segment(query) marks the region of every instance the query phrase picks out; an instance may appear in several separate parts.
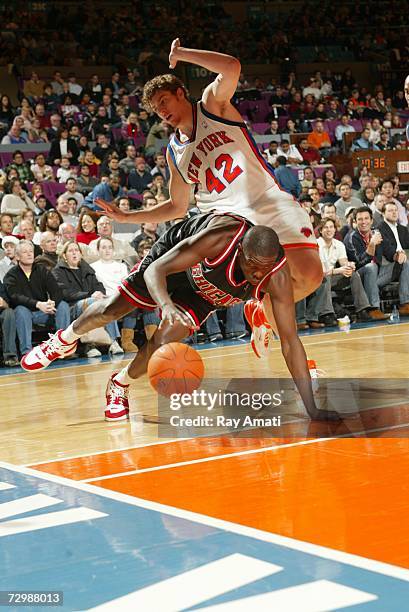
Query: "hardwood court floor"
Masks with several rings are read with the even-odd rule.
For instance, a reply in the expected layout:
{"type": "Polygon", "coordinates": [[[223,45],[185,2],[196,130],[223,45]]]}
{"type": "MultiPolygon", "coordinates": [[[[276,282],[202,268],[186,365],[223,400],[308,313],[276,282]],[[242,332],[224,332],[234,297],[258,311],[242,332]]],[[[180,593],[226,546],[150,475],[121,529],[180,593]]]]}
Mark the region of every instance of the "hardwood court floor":
{"type": "MultiPolygon", "coordinates": [[[[50,368],[37,374],[21,373],[0,376],[1,417],[2,423],[0,434],[0,460],[18,464],[32,464],[56,459],[133,447],[157,442],[157,425],[142,423],[142,414],[155,414],[157,410],[156,397],[145,377],[137,384],[131,393],[132,403],[130,424],[107,424],[102,419],[104,393],[107,379],[111,372],[119,369],[125,361],[119,360],[56,368],[50,368]]],[[[323,333],[303,337],[303,342],[309,357],[317,360],[319,367],[326,371],[328,376],[336,378],[358,377],[379,378],[383,377],[404,378],[408,377],[409,323],[397,325],[379,325],[344,333],[323,333]]],[[[268,360],[259,360],[254,356],[248,343],[202,350],[207,375],[211,378],[263,378],[289,375],[278,342],[268,360]]]]}
{"type": "MultiPolygon", "coordinates": [[[[229,564],[229,554],[243,550],[228,532],[248,537],[245,563],[264,558],[260,542],[270,542],[271,560],[286,570],[265,587],[259,584],[240,594],[268,598],[269,606],[241,599],[243,607],[226,606],[226,610],[271,609],[317,610],[340,609],[348,605],[343,597],[355,596],[356,610],[405,610],[409,599],[409,489],[409,410],[408,385],[409,323],[397,325],[377,325],[342,333],[317,333],[302,337],[307,352],[329,376],[340,380],[359,377],[371,379],[365,388],[371,390],[368,407],[337,425],[313,424],[293,407],[292,417],[275,438],[270,431],[251,437],[217,435],[179,439],[158,439],[157,425],[142,422],[142,414],[156,415],[156,399],[145,379],[132,392],[131,423],[111,425],[102,421],[102,400],[107,378],[122,361],[51,368],[36,375],[24,373],[0,376],[2,427],[0,434],[0,469],[3,479],[18,485],[23,478],[52,479],[34,486],[37,491],[65,497],[58,487],[69,487],[68,500],[73,505],[86,501],[90,508],[101,493],[110,500],[107,509],[98,499],[96,508],[112,515],[115,526],[109,553],[98,551],[103,521],[88,521],[89,529],[97,522],[90,572],[110,562],[121,569],[121,557],[130,538],[137,538],[130,552],[143,551],[144,571],[120,572],[131,581],[121,590],[103,581],[101,589],[110,609],[160,609],[146,606],[148,594],[168,588],[166,579],[217,559],[229,564]],[[112,499],[124,504],[127,519],[114,512],[112,499]],[[185,544],[189,549],[178,570],[174,564],[185,544]],[[326,604],[326,584],[335,599],[340,588],[339,601],[326,604]],[[158,534],[166,535],[166,543],[158,547],[155,543],[158,534]],[[115,597],[126,594],[128,607],[115,597]],[[311,604],[305,589],[313,589],[311,604]],[[381,378],[387,379],[382,387],[377,387],[381,378]]],[[[216,378],[258,378],[289,377],[278,343],[267,361],[256,360],[247,343],[202,350],[208,376],[216,378]]],[[[82,573],[91,558],[87,549],[85,566],[79,565],[78,585],[73,578],[68,590],[75,596],[83,589],[82,573]]],[[[221,573],[219,593],[227,591],[233,571],[221,573]]],[[[46,575],[60,565],[52,553],[46,575]]],[[[168,603],[162,610],[186,609],[186,605],[168,603]]],[[[48,530],[51,551],[58,550],[52,530],[48,530]]],[[[198,591],[178,588],[178,598],[198,591]]],[[[71,527],[66,528],[67,548],[72,540],[71,527]]],[[[13,526],[0,521],[0,534],[13,526]]],[[[7,570],[14,573],[14,563],[7,570]]]]}

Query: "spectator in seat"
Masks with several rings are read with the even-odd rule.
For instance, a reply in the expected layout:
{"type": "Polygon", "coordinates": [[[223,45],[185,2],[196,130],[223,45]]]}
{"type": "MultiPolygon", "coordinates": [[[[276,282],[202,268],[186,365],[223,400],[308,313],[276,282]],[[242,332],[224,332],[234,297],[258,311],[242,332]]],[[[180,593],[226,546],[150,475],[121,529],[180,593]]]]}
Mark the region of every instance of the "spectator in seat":
{"type": "Polygon", "coordinates": [[[17,171],[19,180],[23,183],[27,183],[33,181],[33,175],[28,162],[25,162],[24,157],[22,151],[16,150],[13,154],[13,160],[11,164],[7,168],[7,170],[15,169],[17,171]]]}
{"type": "Polygon", "coordinates": [[[383,213],[384,207],[388,199],[384,194],[378,193],[375,197],[373,203],[368,207],[371,209],[373,216],[373,226],[378,229],[379,224],[384,221],[383,213]]]}
{"type": "Polygon", "coordinates": [[[68,88],[69,92],[74,98],[76,100],[80,99],[82,92],[83,88],[76,82],[76,78],[74,73],[70,73],[68,76],[68,88]]]}
{"type": "Polygon", "coordinates": [[[278,142],[273,140],[269,144],[268,149],[266,149],[267,160],[270,165],[275,166],[276,160],[277,160],[278,142]]]}
{"type": "Polygon", "coordinates": [[[125,241],[114,238],[113,233],[113,224],[111,219],[104,215],[98,218],[96,227],[97,227],[98,238],[89,243],[89,250],[87,254],[87,261],[98,259],[98,245],[101,238],[109,238],[113,247],[113,255],[112,257],[114,261],[125,262],[131,269],[137,261],[137,253],[131,245],[125,241]]]}
{"type": "Polygon", "coordinates": [[[42,251],[41,255],[35,258],[35,263],[40,262],[48,267],[48,269],[52,269],[56,266],[58,262],[57,247],[58,243],[58,239],[57,235],[50,231],[46,231],[41,234],[40,245],[42,251]]]}
{"type": "Polygon", "coordinates": [[[154,177],[159,174],[163,177],[165,184],[167,184],[170,178],[170,174],[166,159],[166,156],[162,153],[157,153],[154,157],[155,164],[151,171],[151,175],[154,177]]]}
{"type": "MultiPolygon", "coordinates": [[[[91,266],[94,270],[98,281],[104,285],[107,297],[117,292],[117,288],[120,281],[128,275],[128,269],[125,263],[118,261],[115,256],[115,249],[113,240],[110,236],[101,237],[96,242],[96,251],[98,258],[91,266]]],[[[135,324],[136,326],[136,316],[131,314],[123,317],[121,333],[121,345],[125,352],[138,352],[138,347],[133,343],[135,324]]]]}
{"type": "Polygon", "coordinates": [[[331,179],[327,179],[325,183],[325,192],[324,196],[322,196],[320,200],[321,204],[328,203],[330,203],[335,204],[335,203],[339,198],[337,193],[336,192],[336,185],[335,181],[331,179]]]}
{"type": "Polygon", "coordinates": [[[60,224],[63,223],[63,218],[56,209],[52,209],[47,211],[42,215],[40,219],[39,228],[40,232],[51,231],[57,235],[60,224]]]}
{"type": "Polygon", "coordinates": [[[13,216],[8,213],[1,213],[0,216],[0,238],[2,238],[6,236],[11,235],[13,230],[13,216]]]}
{"type": "Polygon", "coordinates": [[[59,96],[63,95],[64,89],[64,79],[63,79],[60,71],[55,71],[53,75],[53,79],[51,82],[52,89],[55,94],[59,96]]]}
{"type": "Polygon", "coordinates": [[[368,150],[380,150],[377,146],[370,141],[370,128],[364,128],[362,132],[360,137],[354,141],[351,147],[351,151],[368,150]]]}
{"type": "Polygon", "coordinates": [[[77,189],[84,197],[90,193],[94,189],[98,183],[98,180],[94,177],[90,175],[90,170],[88,164],[82,164],[80,167],[80,173],[76,180],[77,180],[77,189]]]}
{"type": "Polygon", "coordinates": [[[270,135],[279,136],[280,134],[278,121],[277,119],[273,119],[270,121],[270,125],[264,133],[266,135],[270,135]]]}
{"type": "Polygon", "coordinates": [[[15,312],[9,305],[7,300],[9,299],[4,286],[2,282],[0,282],[0,321],[2,336],[2,350],[4,365],[7,367],[15,367],[19,365],[16,343],[16,327],[15,312]]]}
{"type": "Polygon", "coordinates": [[[61,116],[57,113],[55,113],[50,116],[50,122],[51,126],[47,131],[47,135],[50,141],[57,139],[59,134],[62,127],[62,120],[61,116]]]}
{"type": "MultiPolygon", "coordinates": [[[[60,260],[53,273],[64,298],[70,306],[72,320],[78,317],[88,306],[96,301],[104,298],[106,294],[104,285],[98,281],[94,271],[91,266],[82,259],[82,255],[80,247],[76,242],[69,241],[63,247],[60,260]]],[[[121,354],[124,352],[117,342],[119,335],[118,324],[114,321],[104,326],[112,341],[108,352],[115,354],[121,354]]],[[[88,348],[87,357],[97,357],[102,355],[99,350],[93,346],[88,348]]]]}
{"type": "Polygon", "coordinates": [[[98,239],[98,235],[96,232],[96,225],[97,217],[95,213],[84,207],[80,215],[77,228],[77,234],[76,239],[78,243],[82,243],[88,245],[94,240],[98,239]]]}
{"type": "Polygon", "coordinates": [[[111,174],[117,174],[120,180],[121,187],[126,188],[127,182],[127,175],[124,170],[119,167],[119,157],[117,153],[113,152],[109,159],[107,157],[101,165],[101,175],[104,174],[108,175],[111,174]]]}
{"type": "Polygon", "coordinates": [[[301,180],[301,185],[303,189],[306,193],[308,193],[308,189],[312,187],[314,183],[315,179],[315,175],[314,171],[311,167],[308,167],[304,168],[304,177],[302,181],[301,180]]]}
{"type": "Polygon", "coordinates": [[[34,249],[32,243],[23,239],[16,248],[18,264],[8,271],[4,279],[4,285],[10,300],[10,304],[15,310],[16,325],[21,354],[24,355],[32,349],[32,324],[48,324],[55,323],[57,329],[64,329],[70,322],[70,316],[68,304],[62,300],[62,295],[57,283],[53,276],[44,266],[34,263],[34,249]]]}
{"type": "Polygon", "coordinates": [[[311,200],[311,205],[310,207],[312,212],[313,212],[319,217],[321,217],[321,202],[320,204],[321,197],[319,191],[315,185],[313,185],[308,191],[308,195],[310,196],[311,200]]]}
{"type": "Polygon", "coordinates": [[[348,256],[348,260],[354,262],[357,270],[360,275],[371,309],[370,315],[373,320],[384,320],[388,317],[380,310],[380,302],[378,282],[379,269],[382,259],[382,236],[378,230],[372,231],[372,211],[366,207],[360,207],[355,210],[355,215],[356,229],[352,231],[348,241],[344,240],[348,256]]]}
{"type": "Polygon", "coordinates": [[[319,231],[320,235],[318,239],[319,254],[323,267],[327,288],[326,299],[322,307],[324,315],[330,315],[331,319],[335,319],[335,314],[332,302],[331,291],[339,289],[350,288],[353,297],[354,307],[360,321],[367,321],[372,320],[370,306],[369,302],[362,283],[361,277],[355,269],[355,263],[348,261],[345,245],[339,240],[335,238],[336,228],[335,222],[328,218],[322,221],[319,231]]]}
{"type": "Polygon", "coordinates": [[[0,281],[3,282],[4,277],[10,268],[17,264],[16,255],[16,248],[19,243],[19,239],[15,236],[10,235],[2,238],[1,243],[2,249],[4,253],[4,257],[0,261],[0,281]]]}
{"type": "Polygon", "coordinates": [[[394,202],[397,207],[398,211],[398,215],[399,223],[404,226],[408,226],[408,221],[407,214],[405,208],[398,199],[394,197],[394,182],[390,179],[384,179],[380,185],[380,193],[385,196],[388,202],[394,202]]]}
{"type": "Polygon", "coordinates": [[[304,163],[309,165],[313,167],[319,164],[321,157],[319,151],[315,148],[309,145],[307,138],[303,138],[300,142],[298,149],[303,159],[304,163]]]}
{"type": "Polygon", "coordinates": [[[35,212],[35,206],[32,200],[22,188],[21,183],[19,179],[13,179],[10,184],[11,193],[6,195],[2,198],[0,208],[2,213],[7,213],[15,217],[19,216],[27,208],[29,208],[35,212]]]}
{"type": "Polygon", "coordinates": [[[35,181],[38,182],[54,180],[54,176],[52,167],[46,164],[46,160],[43,153],[40,153],[35,156],[35,163],[31,167],[31,172],[33,176],[35,181]]]}
{"type": "Polygon", "coordinates": [[[349,133],[354,132],[356,131],[354,127],[349,123],[349,117],[347,114],[343,114],[341,118],[341,122],[336,128],[335,132],[335,136],[337,143],[341,146],[343,142],[343,134],[345,133],[349,133]]]}
{"type": "Polygon", "coordinates": [[[135,166],[133,170],[129,172],[128,181],[128,185],[129,189],[135,190],[137,194],[142,194],[142,192],[152,184],[152,176],[149,170],[148,170],[146,162],[144,158],[139,156],[135,160],[135,166]]]}
{"type": "MultiPolygon", "coordinates": [[[[64,223],[68,223],[76,226],[78,222],[78,217],[74,216],[70,214],[70,207],[69,202],[67,197],[63,194],[58,197],[56,205],[56,209],[62,218],[64,223]]],[[[76,202],[76,200],[73,201],[76,202]]]]}
{"type": "Polygon", "coordinates": [[[60,165],[62,157],[69,157],[71,164],[76,165],[78,162],[79,151],[75,140],[69,138],[68,128],[62,127],[57,133],[56,139],[52,140],[48,158],[48,163],[51,165],[60,165]]]}
{"type": "Polygon", "coordinates": [[[135,168],[136,150],[135,145],[128,145],[125,150],[126,156],[119,161],[119,167],[127,174],[135,168]]]}
{"type": "Polygon", "coordinates": [[[157,174],[153,176],[151,188],[150,189],[157,201],[161,196],[165,196],[165,200],[169,198],[169,190],[167,185],[162,175],[163,174],[157,174]]]}
{"type": "Polygon", "coordinates": [[[357,198],[353,197],[351,194],[351,187],[346,183],[342,183],[339,189],[341,197],[335,202],[336,209],[337,215],[340,219],[341,223],[346,223],[345,212],[349,207],[353,207],[358,208],[362,206],[362,202],[357,198]]]}
{"type": "Polygon", "coordinates": [[[101,162],[103,162],[107,156],[111,154],[115,149],[110,143],[109,139],[105,133],[97,133],[97,144],[94,149],[93,152],[94,157],[101,162]]]}
{"type": "Polygon", "coordinates": [[[37,73],[33,71],[31,75],[29,80],[25,81],[23,89],[25,96],[33,103],[41,100],[43,96],[44,89],[45,83],[41,80],[39,78],[37,73]]]}
{"type": "Polygon", "coordinates": [[[280,144],[277,150],[277,155],[285,157],[289,165],[298,165],[303,163],[303,159],[300,153],[295,145],[290,145],[288,140],[283,139],[280,144]]]}
{"type": "Polygon", "coordinates": [[[61,195],[67,199],[69,198],[73,198],[77,201],[77,206],[79,209],[84,202],[84,197],[77,189],[77,182],[76,178],[72,177],[67,179],[66,184],[66,191],[61,195]]]}
{"type": "Polygon", "coordinates": [[[39,241],[39,234],[36,230],[31,220],[25,219],[20,222],[20,232],[19,236],[32,243],[34,248],[34,253],[35,257],[41,254],[41,248],[38,243],[39,241]]]}
{"type": "Polygon", "coordinates": [[[317,238],[321,235],[320,230],[324,221],[329,219],[333,221],[335,226],[335,231],[334,238],[337,240],[342,242],[343,240],[341,233],[342,224],[336,214],[336,208],[334,204],[328,203],[324,203],[321,209],[321,220],[319,224],[315,229],[315,234],[317,238]]]}
{"type": "Polygon", "coordinates": [[[69,241],[76,241],[76,227],[69,223],[63,222],[59,227],[57,237],[58,242],[57,243],[57,253],[59,257],[61,255],[62,249],[65,243],[69,241]]]}
{"type": "Polygon", "coordinates": [[[120,185],[120,181],[117,174],[110,174],[107,181],[101,181],[85,199],[84,204],[92,210],[99,210],[97,200],[100,199],[110,202],[114,201],[117,197],[121,197],[126,194],[120,185]]]}
{"type": "Polygon", "coordinates": [[[294,174],[287,166],[287,159],[283,156],[278,156],[276,163],[278,165],[275,170],[275,177],[278,182],[283,189],[297,198],[301,195],[301,191],[302,191],[300,182],[294,174]]]}
{"type": "Polygon", "coordinates": [[[324,125],[322,121],[316,121],[312,132],[308,134],[307,140],[308,144],[313,147],[319,152],[320,156],[326,159],[330,155],[331,151],[331,140],[329,134],[324,129],[324,125]]]}
{"type": "Polygon", "coordinates": [[[29,141],[28,135],[20,129],[17,124],[13,124],[10,129],[8,133],[2,138],[1,143],[2,145],[27,144],[29,141]]]}
{"type": "Polygon", "coordinates": [[[401,316],[409,316],[409,263],[407,259],[406,250],[409,249],[409,231],[407,227],[400,224],[398,220],[398,208],[394,202],[385,202],[383,209],[384,220],[378,227],[382,237],[382,250],[383,258],[378,277],[378,284],[379,288],[383,287],[395,278],[399,278],[399,311],[401,316]]]}
{"type": "Polygon", "coordinates": [[[157,233],[158,224],[152,222],[150,223],[145,223],[141,224],[141,232],[134,237],[130,244],[138,253],[138,248],[140,243],[144,240],[148,239],[154,242],[160,237],[157,233]]]}

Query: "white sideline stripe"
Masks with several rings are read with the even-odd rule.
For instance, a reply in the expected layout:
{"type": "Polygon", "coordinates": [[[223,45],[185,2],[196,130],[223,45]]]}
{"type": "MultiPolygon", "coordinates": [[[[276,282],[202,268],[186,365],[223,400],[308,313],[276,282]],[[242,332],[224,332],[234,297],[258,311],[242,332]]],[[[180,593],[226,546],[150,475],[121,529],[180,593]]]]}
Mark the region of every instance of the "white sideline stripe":
{"type": "Polygon", "coordinates": [[[15,488],[15,485],[10,484],[5,482],[0,482],[0,491],[7,490],[15,488]]]}
{"type": "Polygon", "coordinates": [[[409,569],[323,546],[272,533],[190,511],[128,495],[100,487],[37,471],[33,469],[17,466],[0,460],[0,467],[13,472],[33,477],[40,481],[46,481],[59,484],[91,494],[153,511],[205,525],[217,529],[256,539],[294,550],[381,574],[409,582],[409,569]]]}
{"type": "Polygon", "coordinates": [[[0,519],[8,518],[8,517],[40,509],[61,503],[63,500],[45,495],[39,494],[23,497],[7,502],[0,504],[0,519]]]}
{"type": "Polygon", "coordinates": [[[200,612],[247,612],[250,610],[279,611],[326,612],[339,610],[343,608],[373,601],[378,599],[376,595],[330,581],[324,580],[316,581],[244,598],[223,603],[200,608],[200,612]]]}
{"type": "Polygon", "coordinates": [[[90,610],[112,611],[117,610],[137,610],[169,612],[179,612],[232,590],[281,571],[283,567],[242,554],[236,553],[225,557],[138,590],[95,607],[90,610]]]}
{"type": "MultiPolygon", "coordinates": [[[[179,441],[190,440],[194,438],[173,438],[173,439],[157,441],[144,444],[136,445],[128,447],[121,447],[117,449],[110,449],[99,451],[89,452],[82,454],[56,458],[39,462],[32,462],[28,464],[21,464],[21,467],[26,467],[46,465],[50,463],[61,462],[79,458],[90,457],[97,455],[106,454],[130,450],[148,447],[152,446],[168,444],[179,441]]],[[[0,484],[0,491],[1,489],[1,482],[0,484]]]]}
{"type": "Polygon", "coordinates": [[[101,481],[119,477],[175,468],[201,463],[246,455],[251,455],[271,451],[276,451],[287,448],[329,441],[352,437],[370,433],[374,433],[399,429],[409,427],[409,423],[394,425],[357,432],[350,432],[335,437],[319,438],[309,440],[305,440],[287,444],[277,445],[233,453],[213,456],[182,462],[151,467],[138,470],[134,470],[82,480],[81,482],[89,483],[101,481]]]}
{"type": "MultiPolygon", "coordinates": [[[[25,384],[29,384],[33,382],[39,383],[40,382],[54,380],[62,380],[70,378],[75,378],[88,372],[79,373],[60,376],[47,377],[9,383],[0,384],[0,388],[25,384]]],[[[305,343],[305,347],[324,344],[332,344],[335,342],[350,342],[356,340],[364,340],[368,339],[366,336],[356,337],[349,336],[348,338],[336,338],[332,337],[331,339],[314,342],[305,343]]],[[[203,360],[222,358],[229,356],[236,356],[242,354],[253,354],[251,347],[247,350],[235,351],[231,353],[223,353],[216,355],[203,356],[203,360]]],[[[59,370],[66,370],[74,367],[79,368],[99,366],[101,367],[108,366],[112,371],[113,362],[100,362],[93,364],[77,364],[68,366],[63,368],[59,368],[59,370]]],[[[22,372],[17,374],[6,375],[14,378],[23,378],[28,375],[22,372]]],[[[408,336],[408,332],[387,335],[386,337],[408,336]]],[[[384,338],[384,334],[369,335],[369,339],[384,338]]],[[[281,350],[278,340],[277,345],[271,348],[271,352],[281,350]]],[[[223,347],[219,349],[213,348],[203,349],[199,352],[206,350],[210,352],[217,350],[221,350],[223,347]]],[[[324,335],[337,336],[339,333],[333,333],[323,334],[319,337],[323,337],[324,335]]],[[[349,331],[349,333],[365,331],[361,329],[357,329],[349,331]]],[[[129,363],[132,360],[124,358],[121,361],[129,363]]],[[[308,336],[301,336],[302,340],[310,338],[308,336]]],[[[388,324],[376,327],[388,327],[388,324]]],[[[116,363],[115,364],[119,363],[119,359],[116,363]]],[[[369,330],[374,328],[368,328],[369,330]]]]}
{"type": "Polygon", "coordinates": [[[3,537],[23,533],[69,524],[96,519],[108,516],[107,514],[84,507],[79,507],[25,518],[17,519],[0,523],[0,537],[3,537]]]}
{"type": "Polygon", "coordinates": [[[336,438],[329,437],[327,438],[319,438],[311,440],[305,440],[287,444],[270,446],[225,454],[212,456],[181,462],[171,464],[167,464],[145,468],[138,470],[134,470],[81,480],[81,482],[90,483],[119,477],[175,468],[196,464],[247,455],[251,455],[274,450],[328,441],[336,439],[336,438]]]}
{"type": "MultiPolygon", "coordinates": [[[[68,461],[74,459],[88,457],[92,457],[95,455],[107,454],[124,451],[178,442],[187,441],[195,439],[201,439],[217,437],[221,437],[226,434],[224,432],[216,434],[190,437],[176,438],[165,440],[158,440],[153,442],[115,449],[110,449],[63,457],[56,458],[39,462],[31,462],[28,464],[18,464],[22,467],[31,467],[36,466],[35,469],[40,466],[51,463],[68,461]]],[[[391,401],[377,406],[360,410],[360,413],[372,410],[379,410],[386,407],[390,407],[391,401]]],[[[287,421],[286,425],[298,422],[305,422],[305,416],[287,421]]],[[[407,400],[393,403],[393,407],[409,404],[407,400]]]]}

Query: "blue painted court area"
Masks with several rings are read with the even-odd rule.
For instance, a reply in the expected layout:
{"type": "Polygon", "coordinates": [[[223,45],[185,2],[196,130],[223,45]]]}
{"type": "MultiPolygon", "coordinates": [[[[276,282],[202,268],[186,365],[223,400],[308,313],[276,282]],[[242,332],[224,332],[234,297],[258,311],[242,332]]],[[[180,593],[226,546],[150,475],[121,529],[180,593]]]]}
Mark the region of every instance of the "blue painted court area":
{"type": "MultiPolygon", "coordinates": [[[[52,476],[38,475],[32,470],[0,463],[0,590],[53,590],[65,592],[63,610],[84,610],[96,607],[102,610],[137,610],[143,612],[166,612],[182,610],[287,610],[315,612],[341,609],[374,612],[393,612],[407,609],[409,598],[409,571],[358,557],[255,530],[83,484],[52,476]]],[[[24,607],[31,610],[48,608],[24,607]]]]}

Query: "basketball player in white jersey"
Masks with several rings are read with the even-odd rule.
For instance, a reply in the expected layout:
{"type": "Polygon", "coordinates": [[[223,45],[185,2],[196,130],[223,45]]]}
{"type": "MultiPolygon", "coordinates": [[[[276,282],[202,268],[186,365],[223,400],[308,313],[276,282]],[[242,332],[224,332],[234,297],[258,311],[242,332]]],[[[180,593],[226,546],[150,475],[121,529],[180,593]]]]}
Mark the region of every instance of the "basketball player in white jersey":
{"type": "MultiPolygon", "coordinates": [[[[218,74],[205,89],[199,103],[193,104],[189,101],[184,84],[172,74],[157,76],[145,84],[143,100],[160,118],[176,129],[167,149],[167,159],[171,174],[169,186],[170,199],[148,210],[124,213],[115,206],[97,199],[96,203],[118,222],[161,222],[182,217],[186,214],[192,186],[196,187],[197,206],[203,212],[212,211],[238,213],[256,224],[269,226],[276,231],[285,250],[291,273],[295,302],[312,293],[322,282],[322,267],[318,254],[318,248],[308,215],[291,194],[282,190],[275,180],[272,169],[263,158],[248,131],[241,116],[230,101],[236,90],[241,68],[239,60],[231,56],[215,52],[182,48],[178,38],[172,42],[169,60],[172,70],[180,60],[198,65],[218,74]]],[[[266,351],[271,337],[271,328],[264,316],[261,304],[254,301],[246,305],[246,316],[253,329],[252,346],[258,356],[266,351]]],[[[264,299],[264,311],[275,329],[271,305],[268,297],[264,299]]]]}

